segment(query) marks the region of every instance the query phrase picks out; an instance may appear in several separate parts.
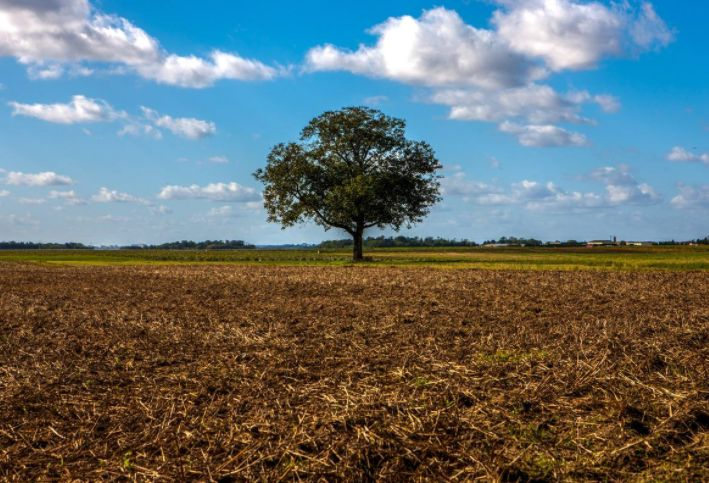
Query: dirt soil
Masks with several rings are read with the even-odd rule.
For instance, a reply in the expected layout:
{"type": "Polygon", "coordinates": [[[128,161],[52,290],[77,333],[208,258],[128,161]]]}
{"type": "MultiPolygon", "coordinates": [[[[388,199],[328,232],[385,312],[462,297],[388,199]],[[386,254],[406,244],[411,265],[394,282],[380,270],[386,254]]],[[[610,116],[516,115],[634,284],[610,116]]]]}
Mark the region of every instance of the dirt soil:
{"type": "Polygon", "coordinates": [[[53,479],[217,480],[222,481],[297,479],[358,480],[468,480],[535,481],[558,480],[709,480],[709,272],[570,272],[442,270],[348,267],[57,267],[0,263],[0,479],[23,481],[53,479]]]}

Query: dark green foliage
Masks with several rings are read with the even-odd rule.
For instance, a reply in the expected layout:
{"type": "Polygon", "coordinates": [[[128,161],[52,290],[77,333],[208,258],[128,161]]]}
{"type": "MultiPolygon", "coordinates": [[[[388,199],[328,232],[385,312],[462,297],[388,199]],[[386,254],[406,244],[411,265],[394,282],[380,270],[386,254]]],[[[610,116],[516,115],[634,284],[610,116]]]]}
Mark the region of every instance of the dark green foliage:
{"type": "Polygon", "coordinates": [[[507,237],[503,236],[498,240],[488,240],[483,243],[486,244],[504,244],[513,245],[536,246],[543,246],[543,241],[531,238],[527,238],[507,237]]]}
{"type": "Polygon", "coordinates": [[[184,240],[181,241],[166,243],[158,245],[143,245],[126,247],[126,248],[137,249],[149,249],[172,250],[214,250],[251,249],[255,248],[254,245],[247,244],[243,241],[239,240],[208,240],[201,242],[197,242],[184,240]]]}
{"type": "Polygon", "coordinates": [[[91,249],[92,247],[79,243],[72,242],[64,243],[45,243],[25,242],[8,241],[4,242],[0,242],[0,249],[7,250],[45,249],[91,249]]]}
{"type": "MultiPolygon", "coordinates": [[[[476,242],[465,239],[461,240],[427,237],[423,238],[402,236],[390,237],[378,236],[380,237],[368,237],[363,240],[363,246],[368,248],[391,247],[471,247],[478,246],[476,242]]],[[[349,239],[344,239],[340,240],[327,240],[320,243],[319,248],[328,249],[351,247],[354,242],[349,239]]]]}
{"type": "Polygon", "coordinates": [[[421,221],[429,212],[431,206],[440,200],[437,170],[441,168],[432,148],[425,142],[405,139],[405,124],[403,120],[387,116],[377,110],[361,107],[350,107],[337,111],[326,112],[310,121],[301,134],[299,143],[277,144],[269,154],[266,168],[255,171],[254,176],[265,184],[264,199],[269,221],[280,223],[284,228],[309,219],[326,228],[339,228],[350,234],[354,241],[354,259],[362,259],[362,236],[365,230],[372,227],[399,229],[421,221]]]}

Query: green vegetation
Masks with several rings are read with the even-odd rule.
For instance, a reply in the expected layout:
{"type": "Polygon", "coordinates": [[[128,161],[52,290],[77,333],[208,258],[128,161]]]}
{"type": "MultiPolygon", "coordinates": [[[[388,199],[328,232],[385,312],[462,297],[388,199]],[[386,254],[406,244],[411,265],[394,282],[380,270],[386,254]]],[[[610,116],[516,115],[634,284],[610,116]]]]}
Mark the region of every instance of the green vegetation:
{"type": "Polygon", "coordinates": [[[0,243],[0,250],[21,250],[44,249],[87,249],[92,248],[81,243],[72,242],[64,243],[43,243],[27,242],[5,241],[0,243]]]}
{"type": "MultiPolygon", "coordinates": [[[[478,245],[476,242],[465,239],[461,240],[449,239],[438,237],[437,238],[429,237],[422,238],[418,237],[409,237],[401,235],[394,237],[387,237],[383,236],[375,237],[368,237],[363,240],[363,247],[368,248],[415,247],[473,247],[478,245]]],[[[318,248],[329,249],[334,249],[351,248],[353,244],[353,239],[340,239],[338,240],[327,240],[320,243],[318,248]]]]}
{"type": "MultiPolygon", "coordinates": [[[[603,270],[709,270],[709,246],[654,246],[643,247],[552,248],[520,247],[496,248],[474,247],[426,248],[376,248],[369,251],[369,256],[362,266],[426,266],[442,268],[515,269],[534,270],[575,270],[580,269],[603,270]]],[[[0,251],[0,261],[46,263],[91,264],[99,265],[112,264],[170,264],[193,263],[231,264],[310,265],[351,265],[351,252],[345,249],[333,250],[314,249],[306,250],[158,250],[142,249],[138,250],[14,250],[0,251]]]]}
{"type": "Polygon", "coordinates": [[[338,228],[348,233],[353,239],[353,260],[363,261],[363,235],[366,229],[390,227],[397,231],[403,226],[410,226],[421,221],[429,212],[431,206],[440,200],[437,171],[442,167],[430,145],[425,142],[408,140],[405,136],[405,122],[376,110],[363,107],[351,107],[335,111],[328,111],[313,119],[301,132],[300,143],[277,144],[269,153],[266,168],[255,171],[254,176],[265,185],[263,196],[269,221],[280,223],[284,228],[309,220],[326,228],[338,228]]]}
{"type": "Polygon", "coordinates": [[[197,242],[186,240],[181,241],[166,243],[158,245],[145,245],[125,247],[125,248],[138,249],[167,250],[218,250],[241,249],[252,249],[256,247],[241,240],[208,240],[201,242],[197,242]]]}

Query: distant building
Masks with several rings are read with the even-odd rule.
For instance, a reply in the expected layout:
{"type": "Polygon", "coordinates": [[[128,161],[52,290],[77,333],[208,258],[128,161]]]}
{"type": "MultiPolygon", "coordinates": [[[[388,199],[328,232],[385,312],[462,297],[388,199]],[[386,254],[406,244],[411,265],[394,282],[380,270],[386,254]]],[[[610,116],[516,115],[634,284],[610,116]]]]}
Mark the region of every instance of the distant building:
{"type": "Polygon", "coordinates": [[[626,242],[626,245],[631,246],[650,246],[655,245],[655,242],[649,241],[630,241],[626,242]]]}
{"type": "Polygon", "coordinates": [[[587,242],[587,246],[589,247],[604,246],[614,246],[618,244],[615,240],[592,240],[587,242]]]}

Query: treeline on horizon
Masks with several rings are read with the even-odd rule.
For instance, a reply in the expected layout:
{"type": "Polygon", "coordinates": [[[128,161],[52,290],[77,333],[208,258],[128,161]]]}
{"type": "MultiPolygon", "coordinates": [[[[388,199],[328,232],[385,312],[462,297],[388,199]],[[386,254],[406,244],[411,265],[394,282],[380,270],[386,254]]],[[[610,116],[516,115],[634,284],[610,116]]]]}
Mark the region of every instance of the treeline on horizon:
{"type": "MultiPolygon", "coordinates": [[[[380,237],[368,237],[362,240],[365,248],[392,247],[474,247],[479,245],[476,242],[465,239],[461,240],[429,237],[424,238],[400,236],[392,237],[378,236],[380,237]]],[[[328,249],[334,249],[352,247],[353,243],[353,239],[340,239],[338,240],[327,240],[320,243],[317,248],[328,249]]]]}
{"type": "MultiPolygon", "coordinates": [[[[587,245],[586,241],[569,240],[564,242],[543,242],[535,238],[502,237],[498,239],[487,240],[480,244],[467,239],[458,240],[439,237],[414,237],[400,236],[392,237],[380,236],[376,237],[368,237],[363,240],[365,248],[410,247],[472,247],[488,245],[524,246],[541,247],[577,247],[587,245]]],[[[198,242],[186,240],[154,245],[141,244],[113,247],[120,249],[151,250],[221,250],[254,249],[259,247],[241,240],[209,240],[198,242]]],[[[83,250],[97,249],[98,247],[76,242],[58,243],[0,241],[0,250],[64,249],[83,250]]],[[[300,245],[273,245],[268,247],[275,248],[280,246],[287,247],[330,249],[352,248],[352,239],[341,239],[339,240],[327,240],[315,245],[304,244],[300,245]]],[[[700,245],[709,245],[709,236],[703,238],[685,241],[666,241],[654,242],[659,246],[695,244],[700,245]]],[[[623,245],[624,241],[618,244],[623,245]]]]}
{"type": "Polygon", "coordinates": [[[208,240],[201,242],[196,242],[188,240],[178,241],[155,245],[135,245],[120,247],[123,249],[142,249],[165,250],[218,250],[241,249],[255,249],[255,245],[249,244],[241,240],[208,240]]]}
{"type": "Polygon", "coordinates": [[[0,242],[0,249],[11,250],[41,249],[93,249],[94,247],[79,243],[74,242],[62,243],[47,243],[25,242],[8,241],[4,242],[0,242]]]}

